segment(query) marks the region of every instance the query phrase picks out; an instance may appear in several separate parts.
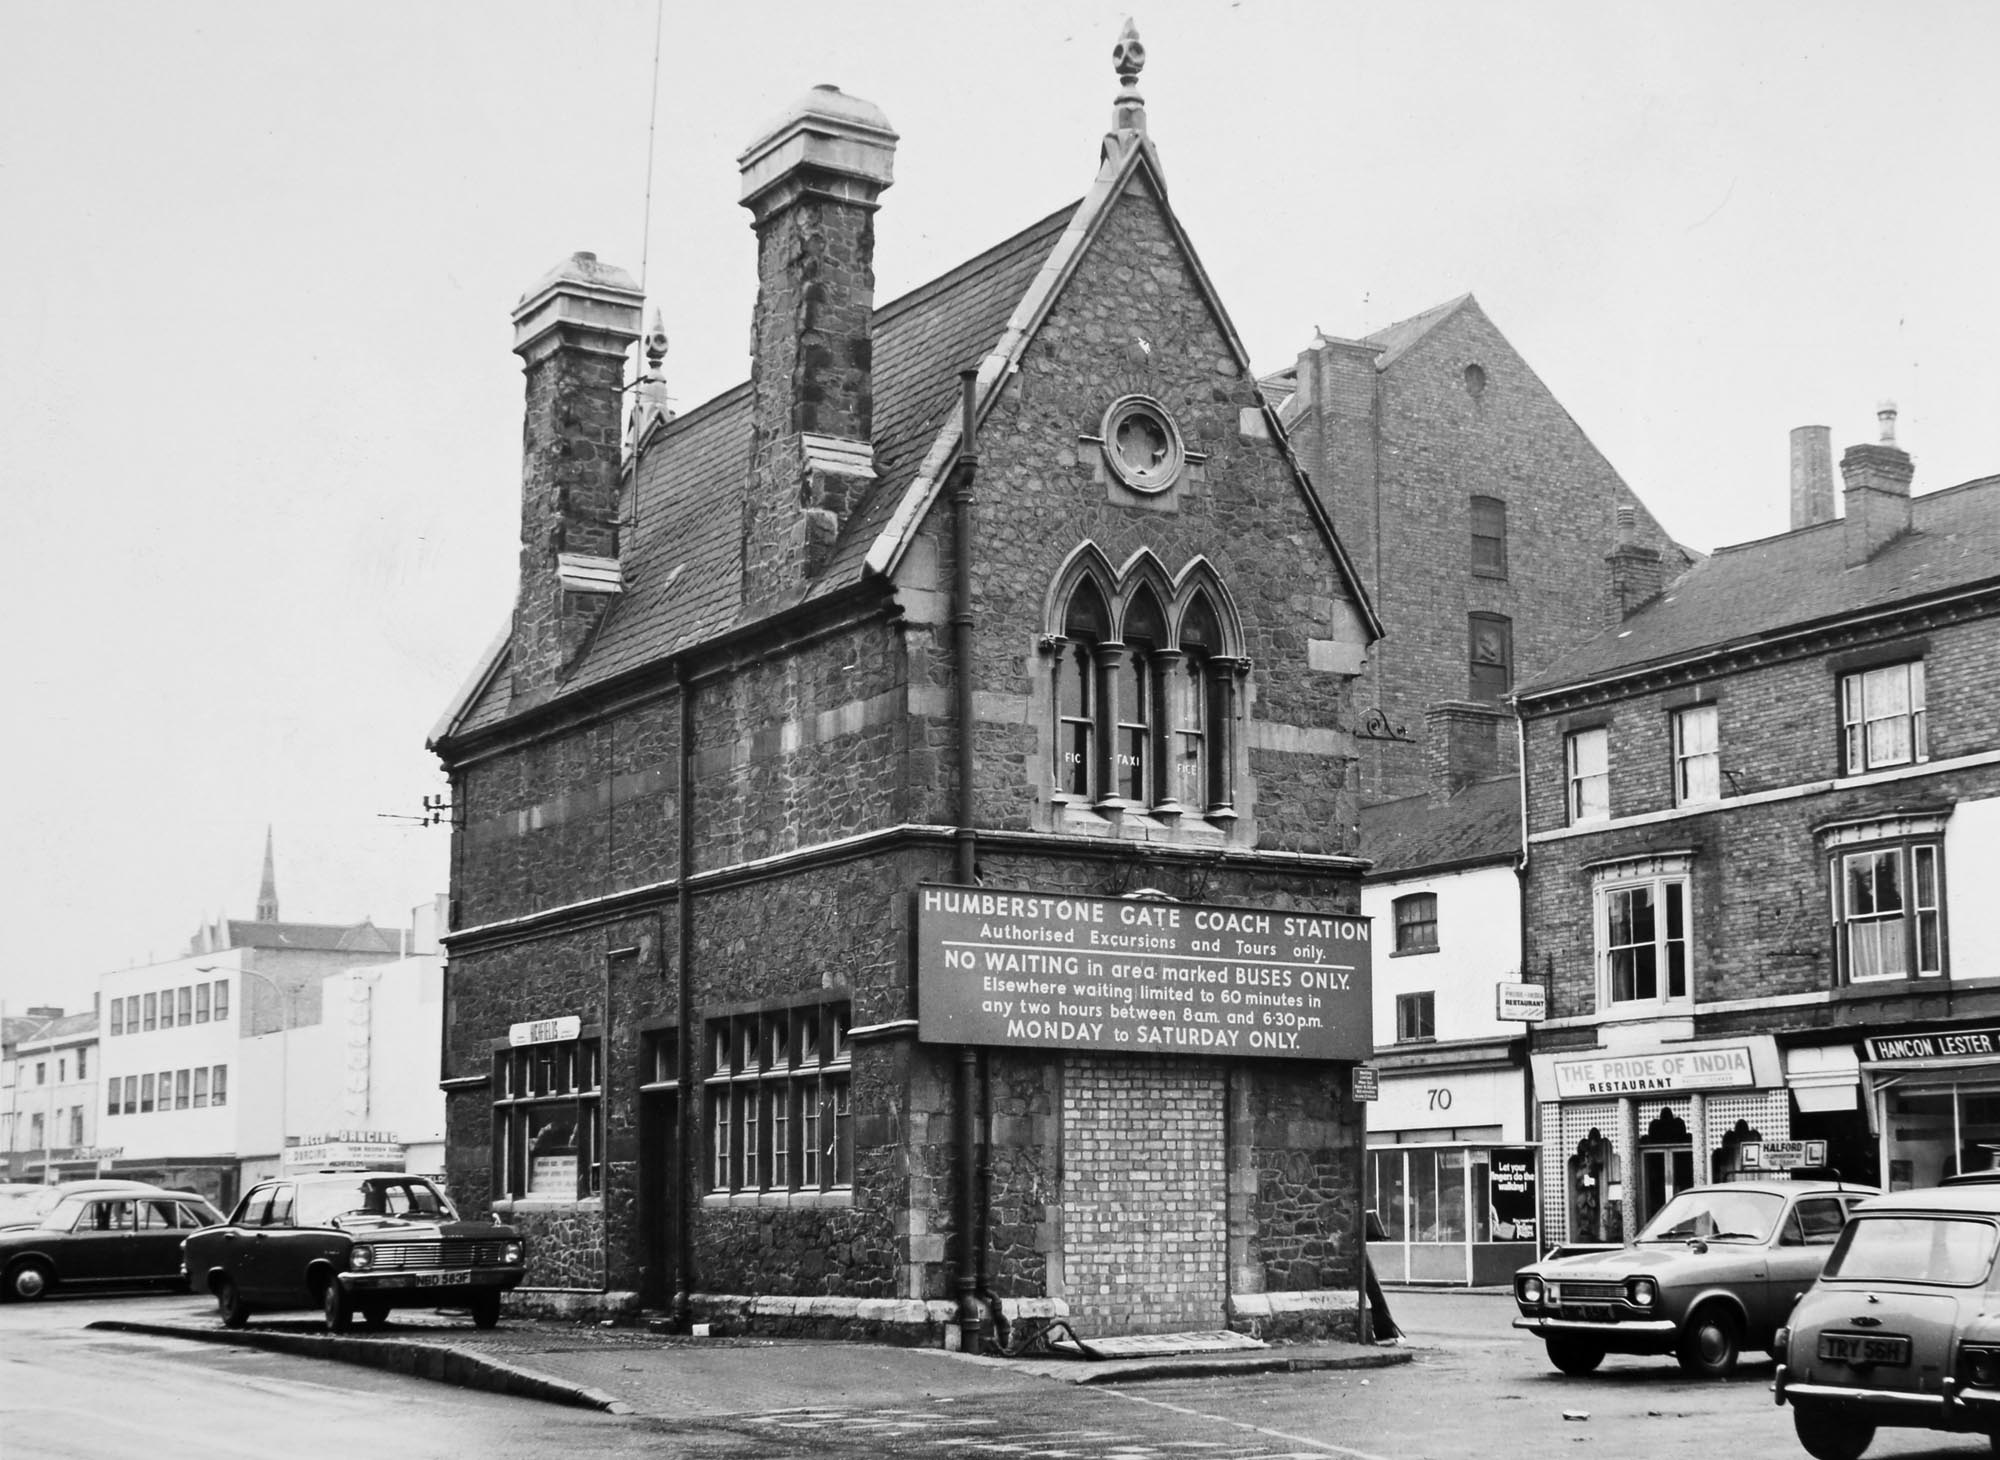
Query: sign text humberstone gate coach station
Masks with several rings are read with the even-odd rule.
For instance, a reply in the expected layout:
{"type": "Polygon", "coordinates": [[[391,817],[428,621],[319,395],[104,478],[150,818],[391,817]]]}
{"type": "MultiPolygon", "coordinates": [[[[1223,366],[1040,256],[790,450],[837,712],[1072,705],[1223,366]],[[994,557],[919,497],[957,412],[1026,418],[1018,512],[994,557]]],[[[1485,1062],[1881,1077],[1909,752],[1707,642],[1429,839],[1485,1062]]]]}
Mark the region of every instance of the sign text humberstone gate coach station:
{"type": "Polygon", "coordinates": [[[1151,1053],[1364,1060],[1372,1053],[1370,925],[1366,918],[1175,902],[923,885],[917,891],[919,1033],[925,1041],[1151,1053]]]}

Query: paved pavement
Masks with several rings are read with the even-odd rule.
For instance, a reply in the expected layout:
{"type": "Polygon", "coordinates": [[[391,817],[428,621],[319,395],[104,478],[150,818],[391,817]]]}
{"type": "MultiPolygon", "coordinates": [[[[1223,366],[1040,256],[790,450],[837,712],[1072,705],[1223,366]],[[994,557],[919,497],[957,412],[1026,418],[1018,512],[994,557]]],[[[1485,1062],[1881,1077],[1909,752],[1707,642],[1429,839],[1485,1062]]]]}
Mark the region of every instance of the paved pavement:
{"type": "Polygon", "coordinates": [[[254,1320],[247,1329],[227,1330],[214,1321],[178,1317],[166,1322],[101,1320],[89,1327],[253,1347],[391,1370],[443,1382],[617,1413],[686,1418],[778,1409],[885,1403],[998,1393],[1032,1383],[1115,1383],[1233,1373],[1386,1367],[1410,1359],[1408,1348],[1332,1342],[1221,1352],[1094,1360],[1037,1357],[1020,1359],[858,1343],[667,1336],[632,1327],[515,1319],[483,1332],[446,1315],[398,1313],[392,1326],[374,1334],[330,1335],[316,1321],[254,1320]]]}

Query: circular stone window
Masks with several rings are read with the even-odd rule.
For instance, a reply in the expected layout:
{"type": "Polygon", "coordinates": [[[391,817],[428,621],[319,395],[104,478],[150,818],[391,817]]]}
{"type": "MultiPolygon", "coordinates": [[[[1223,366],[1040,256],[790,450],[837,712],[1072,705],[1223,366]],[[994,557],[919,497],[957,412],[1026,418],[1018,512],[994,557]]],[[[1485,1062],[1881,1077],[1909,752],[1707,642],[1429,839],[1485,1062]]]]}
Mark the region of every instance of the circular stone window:
{"type": "Polygon", "coordinates": [[[1158,402],[1143,396],[1127,396],[1115,402],[1106,413],[1102,430],[1104,452],[1114,473],[1128,488],[1147,493],[1163,492],[1177,480],[1186,461],[1180,434],[1171,416],[1158,402]]]}

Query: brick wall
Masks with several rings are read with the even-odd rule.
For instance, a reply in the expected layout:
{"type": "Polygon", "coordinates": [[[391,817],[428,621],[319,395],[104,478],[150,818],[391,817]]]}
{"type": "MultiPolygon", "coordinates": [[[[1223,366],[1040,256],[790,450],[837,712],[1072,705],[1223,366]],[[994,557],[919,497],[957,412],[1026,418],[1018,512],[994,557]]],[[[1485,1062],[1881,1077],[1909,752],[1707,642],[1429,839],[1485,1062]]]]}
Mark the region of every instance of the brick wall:
{"type": "MultiPolygon", "coordinates": [[[[1831,651],[1741,670],[1702,682],[1631,695],[1604,707],[1535,716],[1527,726],[1530,826],[1534,833],[1563,827],[1564,735],[1578,724],[1605,725],[1610,748],[1612,813],[1615,818],[1647,818],[1532,846],[1526,910],[1530,971],[1553,978],[1550,1014],[1558,1018],[1590,1013],[1596,1007],[1590,864],[1666,851],[1689,851],[1694,992],[1698,1002],[1812,994],[1837,989],[1826,854],[1814,832],[1825,825],[2000,794],[2000,765],[1974,765],[1834,786],[1840,774],[1839,655],[1867,647],[1857,639],[1831,651]],[[1672,815],[1671,714],[1698,701],[1716,703],[1725,800],[1672,815]]],[[[2000,620],[1942,626],[1920,636],[1926,668],[1930,764],[2000,748],[1993,656],[2000,650],[2000,620]]],[[[1915,1016],[1945,996],[1936,986],[1890,989],[1838,989],[1836,1003],[1702,1016],[1698,1034],[1834,1027],[1842,1022],[1915,1016]]],[[[1884,636],[1875,645],[1917,644],[1920,639],[1884,636]]],[[[1965,896],[1945,869],[1947,897],[1965,896]]]]}
{"type": "MultiPolygon", "coordinates": [[[[1374,399],[1357,391],[1341,344],[1323,346],[1324,368],[1301,370],[1301,385],[1319,388],[1297,439],[1351,552],[1367,554],[1360,568],[1387,629],[1355,694],[1362,710],[1379,706],[1418,743],[1361,741],[1361,791],[1369,803],[1425,791],[1422,746],[1426,705],[1467,698],[1469,682],[1468,614],[1505,615],[1512,623],[1514,683],[1525,683],[1569,647],[1603,628],[1608,572],[1604,557],[1617,541],[1617,508],[1634,507],[1638,543],[1662,551],[1669,580],[1686,566],[1685,558],[1559,402],[1474,302],[1468,300],[1377,375],[1374,399]],[[1506,577],[1472,572],[1470,498],[1476,494],[1506,502],[1506,577]],[[1476,390],[1465,372],[1476,364],[1484,375],[1476,390]]],[[[1515,764],[1513,737],[1505,734],[1499,746],[1505,766],[1515,764]]]]}
{"type": "Polygon", "coordinates": [[[1078,1331],[1090,1334],[1223,1328],[1226,1324],[1226,1214],[1224,1078],[1221,1069],[1201,1063],[1077,1056],[1063,1061],[1064,1179],[1062,1201],[1066,1283],[1078,1331]]]}

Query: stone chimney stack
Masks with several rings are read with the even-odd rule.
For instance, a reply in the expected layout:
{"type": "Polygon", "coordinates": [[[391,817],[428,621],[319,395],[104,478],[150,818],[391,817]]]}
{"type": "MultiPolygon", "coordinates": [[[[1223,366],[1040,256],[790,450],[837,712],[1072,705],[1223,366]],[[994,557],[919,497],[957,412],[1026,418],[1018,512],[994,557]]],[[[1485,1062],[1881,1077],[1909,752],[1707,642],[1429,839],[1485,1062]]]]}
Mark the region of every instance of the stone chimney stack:
{"type": "Polygon", "coordinates": [[[523,358],[526,381],[522,481],[521,572],[512,636],[512,686],[517,708],[552,695],[578,652],[622,586],[618,521],[625,357],[640,332],[642,293],[628,273],[579,251],[524,295],[514,309],[515,352],[523,358]]]}
{"type": "Polygon", "coordinates": [[[1834,519],[1836,512],[1830,428],[1823,426],[1800,426],[1790,432],[1790,528],[1794,531],[1834,519]]]}
{"type": "Polygon", "coordinates": [[[1508,715],[1501,707],[1477,701],[1447,701],[1426,705],[1424,753],[1430,800],[1442,805],[1472,782],[1498,774],[1502,765],[1499,745],[1501,725],[1508,715]]]}
{"type": "Polygon", "coordinates": [[[891,185],[896,134],[879,108],[830,86],[815,87],[739,157],[743,205],[752,211],[758,243],[758,293],[752,329],[753,479],[744,521],[743,578],[746,604],[777,603],[797,595],[823,567],[848,513],[875,476],[872,452],[873,217],[880,194],[891,185]]]}
{"type": "Polygon", "coordinates": [[[1841,470],[1844,481],[1844,509],[1848,566],[1859,566],[1895,538],[1911,530],[1910,487],[1914,472],[1913,458],[1895,443],[1896,404],[1884,401],[1878,410],[1881,437],[1877,443],[1851,446],[1842,456],[1841,470]]]}
{"type": "Polygon", "coordinates": [[[1608,569],[1607,617],[1610,624],[1615,625],[1658,596],[1663,588],[1662,554],[1656,549],[1643,546],[1637,540],[1635,509],[1628,504],[1616,508],[1617,544],[1605,559],[1608,569]]]}

